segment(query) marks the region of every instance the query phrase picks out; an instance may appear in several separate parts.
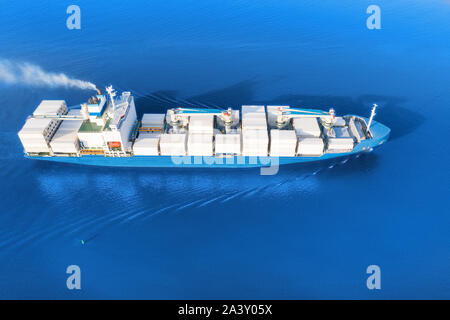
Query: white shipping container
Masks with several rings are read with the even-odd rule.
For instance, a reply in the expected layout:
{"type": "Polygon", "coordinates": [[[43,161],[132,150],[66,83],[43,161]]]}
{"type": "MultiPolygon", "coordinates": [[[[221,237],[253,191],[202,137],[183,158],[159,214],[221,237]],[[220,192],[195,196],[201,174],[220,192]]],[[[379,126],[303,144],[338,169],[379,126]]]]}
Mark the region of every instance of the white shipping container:
{"type": "Polygon", "coordinates": [[[328,138],[327,150],[331,152],[344,152],[352,150],[354,146],[354,142],[352,138],[328,138]]]}
{"type": "Polygon", "coordinates": [[[297,141],[297,137],[294,130],[287,130],[271,129],[271,142],[276,141],[276,142],[289,144],[297,141]]]}
{"type": "Polygon", "coordinates": [[[267,130],[248,130],[242,133],[243,139],[243,141],[246,141],[256,143],[268,143],[268,135],[267,130]]]}
{"type": "Polygon", "coordinates": [[[240,154],[241,152],[241,139],[240,134],[236,134],[232,133],[234,134],[216,134],[215,137],[215,153],[218,154],[240,154]]]}
{"type": "Polygon", "coordinates": [[[211,115],[199,114],[197,115],[191,115],[189,121],[189,133],[204,133],[213,134],[214,124],[214,115],[211,115]]]}
{"type": "MultiPolygon", "coordinates": [[[[26,153],[32,153],[51,152],[48,144],[56,131],[61,121],[56,119],[49,119],[29,118],[18,134],[26,153]]],[[[34,116],[53,115],[61,115],[67,113],[67,107],[64,100],[43,100],[35,110],[33,114],[34,116]]]]}
{"type": "MultiPolygon", "coordinates": [[[[79,149],[78,131],[81,126],[83,122],[82,120],[64,120],[56,132],[51,141],[50,144],[53,152],[58,153],[77,153],[79,149]]],[[[68,114],[74,114],[73,112],[68,114]]]]}
{"type": "Polygon", "coordinates": [[[162,134],[160,138],[160,147],[161,155],[168,155],[166,156],[175,155],[186,155],[187,143],[187,135],[183,133],[182,134],[176,133],[178,134],[162,134]]]}
{"type": "Polygon", "coordinates": [[[213,134],[195,133],[189,133],[188,140],[188,155],[199,156],[212,156],[213,152],[213,134]]]}
{"type": "Polygon", "coordinates": [[[42,135],[47,129],[51,124],[52,120],[50,119],[43,119],[29,118],[27,120],[19,133],[20,134],[35,134],[42,135]]]}
{"type": "Polygon", "coordinates": [[[19,136],[20,139],[23,145],[25,152],[30,153],[46,153],[50,152],[50,150],[46,141],[43,137],[37,138],[32,138],[23,136],[19,136]]]}
{"type": "Polygon", "coordinates": [[[252,156],[267,156],[268,152],[268,144],[269,140],[267,130],[247,130],[242,132],[242,137],[243,155],[252,156]]]}
{"type": "Polygon", "coordinates": [[[165,124],[164,123],[165,114],[143,114],[143,116],[141,122],[143,127],[161,127],[165,124]]]}
{"type": "Polygon", "coordinates": [[[243,105],[242,108],[242,112],[243,118],[246,114],[257,113],[261,113],[265,114],[265,106],[263,105],[243,105]]]}
{"type": "Polygon", "coordinates": [[[266,118],[266,114],[264,113],[247,113],[243,114],[243,119],[248,118],[267,119],[266,118]]]}
{"type": "Polygon", "coordinates": [[[42,101],[38,106],[33,113],[34,116],[51,115],[65,114],[67,113],[67,109],[66,102],[63,100],[42,100],[42,101]]]}
{"type": "Polygon", "coordinates": [[[317,118],[298,117],[293,119],[293,126],[296,132],[297,136],[302,137],[320,137],[321,132],[319,124],[317,120],[317,118]]]}
{"type": "Polygon", "coordinates": [[[73,153],[78,153],[79,149],[79,144],[78,140],[75,135],[75,139],[68,141],[64,139],[62,140],[58,139],[54,141],[52,140],[50,144],[53,152],[56,153],[68,153],[66,154],[73,153]]]}
{"type": "Polygon", "coordinates": [[[294,130],[284,130],[272,129],[271,132],[270,156],[295,156],[296,149],[297,145],[297,137],[294,130]]]}
{"type": "Polygon", "coordinates": [[[133,149],[134,155],[159,155],[159,139],[160,141],[159,135],[145,134],[141,134],[138,139],[134,142],[133,149]]]}
{"type": "Polygon", "coordinates": [[[50,152],[48,142],[52,136],[52,132],[57,128],[58,121],[49,119],[43,119],[29,118],[26,122],[18,134],[24,148],[25,152],[29,153],[33,153],[50,152]]]}
{"type": "Polygon", "coordinates": [[[319,156],[323,154],[324,146],[323,140],[321,138],[305,137],[299,137],[298,141],[297,154],[301,156],[319,156]]]}
{"type": "Polygon", "coordinates": [[[243,117],[242,122],[242,126],[243,130],[267,130],[267,124],[266,119],[264,114],[264,117],[243,117]]]}

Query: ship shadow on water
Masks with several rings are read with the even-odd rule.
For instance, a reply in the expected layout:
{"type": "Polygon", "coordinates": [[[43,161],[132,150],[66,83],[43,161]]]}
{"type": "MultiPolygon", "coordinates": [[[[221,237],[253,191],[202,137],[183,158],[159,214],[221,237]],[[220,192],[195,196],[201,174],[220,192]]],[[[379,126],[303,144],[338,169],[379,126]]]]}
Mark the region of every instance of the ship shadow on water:
{"type": "Polygon", "coordinates": [[[379,94],[364,94],[357,97],[328,95],[286,94],[279,94],[274,99],[262,100],[256,98],[254,92],[259,83],[254,80],[244,80],[227,87],[202,93],[191,97],[181,97],[177,90],[160,90],[143,95],[135,100],[138,114],[157,112],[165,113],[169,108],[182,107],[221,108],[225,109],[229,107],[239,109],[241,105],[249,104],[274,105],[289,105],[293,107],[307,107],[326,110],[331,107],[335,109],[338,115],[353,114],[369,117],[372,104],[376,102],[379,106],[375,120],[380,122],[391,128],[391,140],[395,140],[411,133],[425,121],[425,117],[411,108],[406,107],[409,102],[406,98],[379,94]]]}
{"type": "Polygon", "coordinates": [[[253,100],[253,89],[257,82],[250,80],[245,80],[225,88],[210,91],[200,94],[188,97],[180,97],[179,91],[173,90],[159,90],[139,96],[135,100],[138,117],[145,113],[166,113],[167,109],[179,107],[194,108],[192,107],[203,108],[221,108],[225,109],[229,107],[234,108],[238,108],[243,104],[250,104],[253,100]]]}
{"type": "Polygon", "coordinates": [[[281,95],[269,101],[261,102],[261,104],[272,105],[289,105],[293,107],[308,107],[326,110],[331,107],[335,109],[338,115],[354,114],[369,118],[371,107],[376,102],[379,106],[375,120],[387,126],[391,129],[391,134],[390,139],[395,140],[411,133],[422,124],[425,120],[424,116],[403,106],[409,102],[405,98],[381,95],[369,94],[361,95],[355,98],[350,97],[325,95],[286,94],[288,95],[281,95]]]}

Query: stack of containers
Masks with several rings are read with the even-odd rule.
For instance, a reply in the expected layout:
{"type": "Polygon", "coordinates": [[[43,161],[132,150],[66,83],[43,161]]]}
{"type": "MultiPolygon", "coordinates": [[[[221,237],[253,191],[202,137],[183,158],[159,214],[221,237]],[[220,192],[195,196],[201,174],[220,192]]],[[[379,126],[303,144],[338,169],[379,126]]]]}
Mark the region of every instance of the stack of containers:
{"type": "Polygon", "coordinates": [[[297,137],[294,130],[284,130],[272,129],[271,134],[270,155],[273,156],[291,157],[295,156],[297,144],[297,137]]]}
{"type": "MultiPolygon", "coordinates": [[[[78,153],[79,149],[78,131],[82,124],[84,120],[64,120],[56,132],[52,139],[50,143],[53,153],[74,154],[78,153]]],[[[72,110],[67,114],[75,116],[80,116],[79,110],[72,110]]]]}
{"type": "MultiPolygon", "coordinates": [[[[57,130],[62,120],[46,118],[48,119],[29,118],[18,134],[26,153],[50,153],[49,143],[57,130]]],[[[68,110],[64,100],[43,100],[35,110],[32,116],[59,115],[66,115],[68,110]]]]}
{"type": "Polygon", "coordinates": [[[317,118],[303,117],[298,117],[293,119],[293,126],[297,136],[306,137],[320,137],[321,131],[317,118]]]}
{"type": "Polygon", "coordinates": [[[174,155],[178,156],[182,155],[186,155],[186,147],[187,135],[184,133],[172,133],[170,134],[162,134],[160,138],[160,147],[161,155],[169,156],[174,155]]]}
{"type": "Polygon", "coordinates": [[[320,156],[323,154],[324,146],[323,140],[321,138],[309,137],[298,137],[298,142],[297,155],[302,156],[320,156]]]}
{"type": "Polygon", "coordinates": [[[240,134],[238,133],[230,133],[226,134],[216,134],[215,137],[215,151],[216,155],[219,154],[232,154],[239,155],[241,152],[241,143],[240,134]]]}
{"type": "Polygon", "coordinates": [[[150,131],[162,131],[164,124],[165,114],[143,114],[143,116],[141,122],[141,128],[150,131]]]}
{"type": "Polygon", "coordinates": [[[159,147],[160,134],[140,134],[138,138],[135,142],[133,146],[133,149],[134,155],[159,155],[159,150],[158,145],[159,147]]]}
{"type": "MultiPolygon", "coordinates": [[[[141,123],[140,133],[133,146],[133,151],[135,155],[159,155],[159,145],[161,134],[163,130],[164,124],[165,114],[143,114],[142,118],[141,123]]],[[[168,140],[166,137],[166,142],[165,146],[168,153],[173,146],[168,146],[168,140]]]]}
{"type": "Polygon", "coordinates": [[[334,127],[326,133],[328,138],[327,142],[327,151],[335,153],[343,152],[347,152],[353,149],[354,145],[354,141],[349,132],[348,127],[334,127]]]}
{"type": "Polygon", "coordinates": [[[324,146],[323,140],[320,136],[321,134],[321,130],[317,118],[302,117],[298,117],[293,119],[293,126],[297,136],[298,136],[298,140],[297,155],[302,156],[319,156],[323,154],[324,146]]]}
{"type": "Polygon", "coordinates": [[[352,150],[354,146],[354,142],[352,138],[330,138],[328,141],[327,150],[334,153],[347,152],[352,150]]]}
{"type": "Polygon", "coordinates": [[[55,115],[63,115],[67,114],[68,110],[66,103],[64,100],[42,100],[42,101],[38,106],[33,113],[34,116],[55,115]]]}
{"type": "Polygon", "coordinates": [[[206,114],[197,114],[195,115],[191,115],[189,121],[188,153],[188,155],[197,156],[213,156],[213,143],[214,121],[214,115],[206,114]]]}
{"type": "Polygon", "coordinates": [[[57,121],[50,119],[43,119],[29,118],[23,127],[18,134],[21,141],[23,145],[25,152],[30,153],[46,153],[50,152],[48,144],[52,135],[51,132],[54,132],[57,128],[57,121]]]}
{"type": "Polygon", "coordinates": [[[195,156],[213,156],[213,136],[208,134],[200,133],[189,133],[188,142],[188,155],[195,156]]]}
{"type": "Polygon", "coordinates": [[[246,156],[268,156],[268,147],[269,141],[267,129],[267,124],[265,108],[264,106],[242,106],[242,148],[243,146],[242,154],[246,156]]]}

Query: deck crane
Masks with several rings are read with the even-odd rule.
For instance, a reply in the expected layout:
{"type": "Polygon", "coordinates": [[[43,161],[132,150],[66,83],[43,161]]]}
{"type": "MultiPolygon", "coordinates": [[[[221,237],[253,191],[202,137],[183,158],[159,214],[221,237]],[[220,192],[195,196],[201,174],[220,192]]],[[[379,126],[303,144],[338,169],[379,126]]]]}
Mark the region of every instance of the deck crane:
{"type": "Polygon", "coordinates": [[[81,116],[75,115],[62,115],[52,114],[49,114],[45,115],[33,115],[27,118],[44,119],[48,119],[67,120],[76,120],[80,121],[81,120],[85,120],[85,118],[81,116]]]}
{"type": "MultiPolygon", "coordinates": [[[[80,120],[84,121],[89,119],[89,113],[87,103],[83,103],[83,104],[70,107],[69,106],[69,110],[76,109],[80,108],[80,115],[73,115],[64,114],[66,115],[58,114],[33,115],[28,118],[45,119],[68,120],[80,121],[80,120]]],[[[96,87],[96,89],[98,96],[94,96],[89,99],[89,104],[95,104],[100,103],[99,97],[102,93],[100,89],[96,87]]],[[[113,98],[116,94],[111,85],[106,89],[110,96],[114,107],[114,103],[113,98]]]]}
{"type": "Polygon", "coordinates": [[[373,106],[371,112],[371,113],[368,124],[367,123],[367,128],[366,132],[369,133],[371,124],[372,124],[373,119],[376,114],[376,110],[378,106],[377,104],[373,104],[373,106]]]}
{"type": "Polygon", "coordinates": [[[231,107],[226,110],[219,109],[199,108],[175,108],[168,110],[169,117],[169,121],[172,126],[179,126],[181,119],[181,115],[186,114],[191,116],[198,115],[215,115],[219,117],[224,123],[226,132],[230,129],[233,122],[233,115],[231,107]]]}
{"type": "MultiPolygon", "coordinates": [[[[47,119],[66,120],[83,121],[89,119],[89,113],[88,113],[86,104],[82,104],[81,107],[80,114],[48,114],[32,115],[27,118],[43,119],[47,119]]],[[[69,110],[74,109],[73,107],[69,107],[69,110]]]]}
{"type": "Polygon", "coordinates": [[[284,126],[291,118],[304,117],[320,118],[323,126],[329,129],[332,127],[335,122],[335,111],[331,108],[328,112],[320,110],[311,109],[289,108],[278,107],[277,112],[276,124],[280,127],[284,126]]]}
{"type": "MultiPolygon", "coordinates": [[[[58,114],[54,114],[32,115],[28,118],[45,119],[68,120],[81,121],[79,120],[84,121],[89,119],[89,113],[88,108],[86,103],[82,103],[84,104],[81,104],[80,113],[78,114],[64,114],[66,115],[58,114]]],[[[71,109],[76,109],[79,107],[77,106],[75,107],[69,107],[69,111],[71,109]]]]}

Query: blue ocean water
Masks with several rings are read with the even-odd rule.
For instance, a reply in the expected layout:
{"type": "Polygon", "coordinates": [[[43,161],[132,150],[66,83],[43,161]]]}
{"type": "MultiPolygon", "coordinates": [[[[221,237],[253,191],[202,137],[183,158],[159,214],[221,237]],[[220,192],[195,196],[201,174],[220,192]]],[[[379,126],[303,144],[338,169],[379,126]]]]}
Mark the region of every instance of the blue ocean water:
{"type": "Polygon", "coordinates": [[[155,0],[149,1],[2,1],[0,8],[0,59],[33,63],[47,70],[133,92],[139,113],[164,110],[175,105],[237,107],[243,104],[285,104],[323,108],[333,105],[338,114],[369,114],[372,102],[380,105],[376,119],[393,129],[390,141],[372,153],[325,163],[284,166],[276,176],[260,176],[259,170],[114,168],[78,166],[25,160],[17,134],[25,119],[42,99],[65,99],[71,106],[86,100],[91,91],[0,83],[0,182],[0,299],[229,299],[450,299],[449,162],[450,3],[444,0],[428,1],[290,1],[155,0]],[[82,273],[82,290],[66,289],[66,267],[78,264],[82,273]],[[66,8],[73,3],[81,6],[81,30],[66,29],[66,8]],[[381,6],[381,30],[368,30],[366,8],[372,3],[381,6]],[[381,270],[381,290],[368,290],[366,267],[377,264],[381,270]]]}

